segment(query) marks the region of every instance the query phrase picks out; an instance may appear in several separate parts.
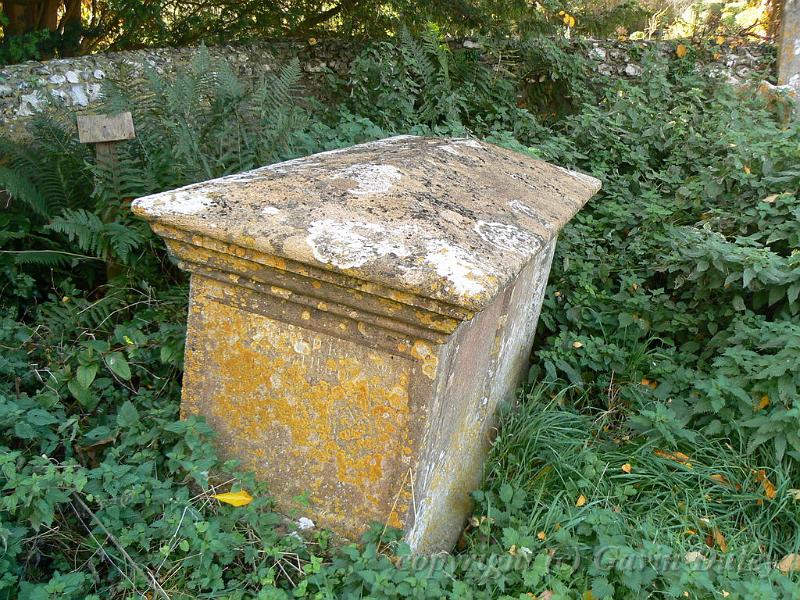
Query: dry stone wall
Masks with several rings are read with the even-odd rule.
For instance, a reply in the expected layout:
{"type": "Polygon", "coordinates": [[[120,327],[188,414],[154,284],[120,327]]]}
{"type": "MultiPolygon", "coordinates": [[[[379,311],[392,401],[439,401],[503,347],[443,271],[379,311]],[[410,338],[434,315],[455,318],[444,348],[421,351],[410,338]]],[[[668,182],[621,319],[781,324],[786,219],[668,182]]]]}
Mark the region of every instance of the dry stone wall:
{"type": "MultiPolygon", "coordinates": [[[[14,133],[26,119],[50,104],[62,105],[76,111],[89,111],[98,104],[101,97],[103,80],[107,78],[142,78],[147,67],[168,75],[188,65],[196,53],[196,48],[162,48],[102,54],[41,62],[32,61],[0,68],[0,133],[14,133]]],[[[283,40],[245,45],[213,47],[209,49],[211,56],[226,59],[237,74],[246,79],[256,77],[285,63],[298,56],[310,84],[328,68],[343,73],[361,48],[357,44],[334,40],[312,45],[307,41],[290,41],[283,40]]],[[[660,53],[674,53],[674,44],[665,42],[576,41],[573,46],[576,53],[588,56],[601,74],[635,78],[642,74],[640,58],[646,48],[655,47],[660,53]]],[[[742,80],[753,72],[771,69],[774,58],[774,48],[766,45],[749,45],[735,47],[721,46],[713,60],[721,76],[742,80]]],[[[454,46],[481,49],[480,43],[468,40],[453,42],[454,46]]]]}

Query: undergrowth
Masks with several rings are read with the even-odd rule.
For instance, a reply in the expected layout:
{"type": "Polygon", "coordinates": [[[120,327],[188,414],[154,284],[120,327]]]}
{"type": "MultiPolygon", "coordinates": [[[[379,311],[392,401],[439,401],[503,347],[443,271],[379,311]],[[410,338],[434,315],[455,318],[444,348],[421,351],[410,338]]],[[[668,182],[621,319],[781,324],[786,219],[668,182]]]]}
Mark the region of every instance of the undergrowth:
{"type": "Polygon", "coordinates": [[[11,598],[515,598],[800,598],[791,558],[800,551],[798,392],[800,381],[800,202],[800,128],[774,116],[754,87],[729,88],[690,59],[644,57],[645,75],[634,81],[605,78],[557,44],[530,44],[511,60],[485,61],[469,50],[454,52],[431,34],[368,47],[343,79],[330,73],[326,104],[302,96],[296,62],[260,82],[244,82],[201,50],[191,68],[170,81],[150,72],[147,86],[133,86],[125,79],[106,86],[108,110],[132,110],[138,137],[122,146],[114,170],[95,163],[91,152],[78,143],[68,115],[50,114],[33,121],[28,142],[1,140],[0,184],[6,191],[0,219],[0,597],[11,598]],[[386,136],[395,133],[476,136],[601,177],[604,188],[562,233],[542,312],[530,380],[517,405],[506,408],[473,514],[454,554],[432,559],[411,558],[396,533],[379,525],[358,544],[336,547],[325,532],[298,532],[292,517],[275,513],[266,487],[215,456],[212,431],[201,419],[178,420],[187,283],[148,228],[129,213],[131,198],[300,155],[386,136]],[[222,506],[211,495],[245,487],[256,499],[245,507],[222,506]],[[560,117],[542,113],[557,98],[560,117]]]}

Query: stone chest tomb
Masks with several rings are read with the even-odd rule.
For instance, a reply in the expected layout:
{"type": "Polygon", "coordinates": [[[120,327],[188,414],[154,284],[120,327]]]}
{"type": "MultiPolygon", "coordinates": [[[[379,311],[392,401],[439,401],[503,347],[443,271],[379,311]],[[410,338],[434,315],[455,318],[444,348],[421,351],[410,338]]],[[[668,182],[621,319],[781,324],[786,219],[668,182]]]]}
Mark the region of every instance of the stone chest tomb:
{"type": "Polygon", "coordinates": [[[236,458],[268,483],[280,506],[289,511],[296,496],[305,494],[310,504],[302,513],[324,526],[355,539],[374,521],[402,528],[414,552],[450,550],[470,509],[469,493],[478,486],[497,403],[512,398],[526,369],[558,231],[601,186],[596,179],[478,141],[401,136],[314,155],[139,199],[132,206],[165,240],[170,251],[192,275],[182,403],[183,415],[203,414],[218,432],[219,451],[227,458],[236,458]]]}

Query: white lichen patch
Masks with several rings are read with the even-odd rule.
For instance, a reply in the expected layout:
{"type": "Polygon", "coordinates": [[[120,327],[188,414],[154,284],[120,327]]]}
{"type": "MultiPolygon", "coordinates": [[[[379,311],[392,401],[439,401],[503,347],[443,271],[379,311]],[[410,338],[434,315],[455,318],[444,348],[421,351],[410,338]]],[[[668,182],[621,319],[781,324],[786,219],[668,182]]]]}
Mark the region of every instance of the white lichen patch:
{"type": "Polygon", "coordinates": [[[355,164],[332,175],[331,179],[351,179],[355,181],[357,185],[355,189],[348,190],[351,194],[358,195],[383,194],[390,190],[394,182],[400,180],[402,176],[401,171],[392,165],[365,163],[363,164],[355,164]]]}
{"type": "Polygon", "coordinates": [[[469,148],[481,149],[483,148],[480,142],[476,140],[468,138],[461,139],[456,139],[452,142],[457,145],[471,147],[469,148]]]}
{"type": "Polygon", "coordinates": [[[540,218],[539,217],[538,213],[530,206],[524,202],[518,199],[513,199],[508,202],[509,206],[513,212],[521,214],[536,219],[540,218]]]}
{"type": "Polygon", "coordinates": [[[276,173],[283,174],[294,172],[305,169],[320,166],[316,159],[317,155],[310,155],[273,164],[262,168],[263,170],[276,173]]]}
{"type": "Polygon", "coordinates": [[[389,255],[399,258],[407,257],[410,253],[403,238],[408,228],[399,228],[388,232],[383,226],[373,223],[324,219],[312,223],[308,229],[307,241],[316,260],[325,264],[332,264],[338,268],[347,269],[359,267],[375,259],[389,255]]]}
{"type": "Polygon", "coordinates": [[[476,140],[468,138],[455,138],[457,139],[452,139],[446,144],[442,144],[436,147],[440,150],[455,156],[465,156],[457,147],[460,146],[478,149],[482,149],[481,143],[476,140]]]}
{"type": "Polygon", "coordinates": [[[541,248],[542,242],[540,238],[534,234],[523,230],[513,225],[495,222],[488,222],[480,220],[474,226],[474,231],[485,241],[498,248],[509,251],[525,255],[533,254],[541,248]]]}
{"type": "Polygon", "coordinates": [[[261,212],[263,215],[270,216],[278,214],[281,210],[276,207],[272,206],[267,206],[262,208],[261,212]]]}
{"type": "Polygon", "coordinates": [[[160,216],[165,214],[186,215],[193,215],[203,212],[215,203],[214,199],[197,190],[183,189],[169,193],[156,195],[139,199],[134,202],[134,206],[143,210],[148,214],[154,216],[160,216]]]}
{"type": "Polygon", "coordinates": [[[489,273],[478,265],[472,255],[461,248],[452,246],[446,242],[439,240],[433,240],[428,245],[428,252],[425,256],[425,261],[434,267],[438,275],[448,280],[458,294],[471,296],[476,295],[484,290],[489,273]]]}
{"type": "Polygon", "coordinates": [[[463,156],[461,152],[459,152],[455,146],[451,144],[438,145],[438,149],[442,151],[450,154],[456,156],[463,156]]]}
{"type": "Polygon", "coordinates": [[[533,207],[522,201],[517,199],[513,199],[508,202],[509,207],[514,213],[523,215],[535,221],[539,225],[546,230],[552,230],[554,225],[552,221],[546,218],[543,218],[533,207]]]}
{"type": "Polygon", "coordinates": [[[590,187],[595,188],[595,191],[599,191],[602,182],[598,179],[589,175],[576,171],[564,168],[565,167],[556,166],[557,169],[584,183],[588,184],[590,187]]]}

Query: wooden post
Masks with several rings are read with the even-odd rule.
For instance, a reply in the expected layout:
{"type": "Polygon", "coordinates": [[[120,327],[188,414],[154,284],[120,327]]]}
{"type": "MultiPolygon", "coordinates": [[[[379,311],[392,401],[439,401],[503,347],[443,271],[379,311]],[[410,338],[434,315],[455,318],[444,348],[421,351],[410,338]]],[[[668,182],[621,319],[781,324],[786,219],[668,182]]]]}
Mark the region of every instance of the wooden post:
{"type": "Polygon", "coordinates": [[[116,160],[115,145],[121,141],[135,139],[135,133],[131,112],[124,112],[113,115],[78,115],[77,121],[79,140],[83,144],[91,143],[95,144],[97,164],[112,168],[116,160]]]}
{"type": "MultiPolygon", "coordinates": [[[[95,144],[96,156],[96,164],[104,170],[113,173],[117,166],[116,146],[122,141],[134,139],[135,133],[131,112],[124,112],[112,115],[77,115],[77,122],[79,141],[84,144],[95,144]]],[[[118,211],[118,206],[113,203],[107,207],[101,219],[106,223],[113,221],[118,211]]],[[[106,266],[107,279],[111,279],[118,274],[118,266],[109,260],[106,266]]]]}

